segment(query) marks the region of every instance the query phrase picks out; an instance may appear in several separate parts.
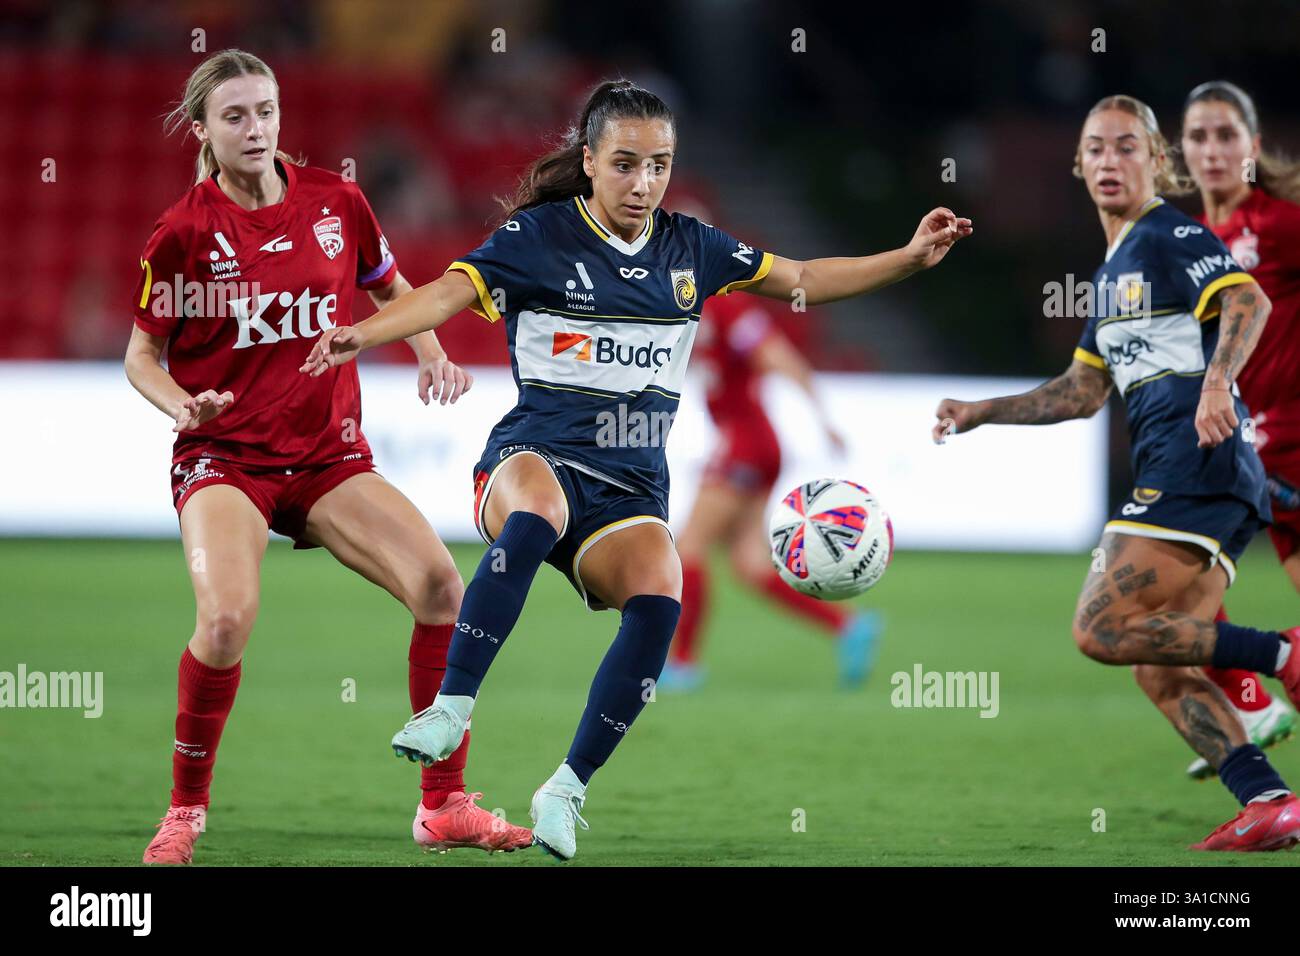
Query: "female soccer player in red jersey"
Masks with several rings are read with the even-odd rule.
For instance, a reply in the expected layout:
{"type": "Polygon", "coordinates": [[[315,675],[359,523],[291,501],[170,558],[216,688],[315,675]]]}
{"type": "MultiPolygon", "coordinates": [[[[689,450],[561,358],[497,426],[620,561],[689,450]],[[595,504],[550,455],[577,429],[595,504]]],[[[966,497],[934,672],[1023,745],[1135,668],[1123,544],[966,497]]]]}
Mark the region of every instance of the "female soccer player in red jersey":
{"type": "Polygon", "coordinates": [[[775,431],[758,396],[762,375],[768,371],[789,378],[804,391],[833,448],[843,452],[844,444],[815,392],[811,367],[775,325],[765,307],[752,299],[728,296],[710,299],[702,316],[696,354],[705,371],[707,409],[718,431],[718,444],[705,469],[688,521],[675,540],[682,564],[682,610],[667,663],[657,686],[664,691],[691,691],[700,685],[699,636],[709,608],[709,555],[714,545],[725,545],[733,572],[748,588],[763,593],[803,619],[836,638],[841,680],[848,687],[865,681],[875,656],[878,628],[875,612],[854,614],[841,605],[800,594],[784,584],[773,567],[765,517],[768,498],[781,468],[781,451],[775,431]]]}
{"type": "Polygon", "coordinates": [[[1103,664],[1132,666],[1139,685],[1194,750],[1207,759],[1244,809],[1193,847],[1202,850],[1279,850],[1300,842],[1300,802],[1249,738],[1234,708],[1201,668],[1208,664],[1277,674],[1293,700],[1300,696],[1300,655],[1285,635],[1213,620],[1240,556],[1269,514],[1264,469],[1241,427],[1247,411],[1233,389],[1269,315],[1269,299],[1218,240],[1162,199],[1159,193],[1183,191],[1152,110],[1131,96],[1106,96],[1091,109],[1081,132],[1074,167],[1095,205],[1109,247],[1092,283],[1093,305],[1072,363],[1064,374],[1027,393],[975,402],[943,400],[936,411],[935,440],[987,424],[1047,424],[1094,415],[1116,387],[1124,397],[1132,445],[1135,491],[1102,531],[1100,560],[1092,565],[1077,603],[1071,634],[1082,654],[1103,664]]]}
{"type": "Polygon", "coordinates": [[[810,305],[864,294],[937,264],[972,225],[942,207],[927,213],[906,246],[873,256],[795,261],[763,252],[689,216],[659,210],[671,173],[678,133],[672,114],[660,98],[623,80],[597,86],[562,148],[538,160],[526,175],[507,219],[480,248],[450,265],[445,275],[394,302],[355,327],[326,330],[302,367],[315,377],[353,359],[362,350],[435,328],[468,307],[492,321],[504,318],[519,402],[493,430],[475,474],[477,523],[491,546],[466,590],[442,686],[433,705],[412,718],[392,739],[395,750],[424,761],[441,759],[458,746],[488,668],[517,621],[533,578],[543,560],[563,571],[589,607],[619,609],[620,628],[598,669],[568,755],[533,797],[534,839],[561,860],[573,857],[588,781],[611,755],[649,699],[663,667],[680,611],[681,565],[667,527],[668,477],[662,427],[676,409],[704,298],[741,289],[787,301],[800,289],[810,305]]]}
{"type": "MultiPolygon", "coordinates": [[[[145,863],[189,863],[194,842],[205,827],[211,777],[219,741],[241,678],[241,660],[257,614],[260,565],[270,529],[294,538],[296,548],[326,547],[340,562],[392,593],[415,617],[409,656],[410,704],[418,710],[432,702],[441,680],[464,585],[448,551],[414,505],[375,471],[361,427],[359,384],[355,366],[311,380],[297,374],[308,340],[350,319],[353,288],[365,289],[378,306],[409,291],[360,188],[329,171],[298,166],[277,148],[280,125],[278,86],[270,69],[258,57],[229,49],[204,60],[188,79],[175,124],[188,122],[200,145],[195,186],[160,218],[141,258],[142,274],[135,301],[135,325],[125,359],[127,377],[140,393],[176,423],[171,482],[196,601],[196,625],[180,661],[171,804],[144,855],[145,863]]],[[[464,794],[465,746],[425,771],[413,833],[418,844],[441,849],[461,846],[508,850],[531,843],[529,830],[506,825],[464,794]]],[[[419,360],[418,394],[452,403],[471,386],[470,376],[449,361],[431,332],[407,339],[419,360]]]]}
{"type": "MultiPolygon", "coordinates": [[[[1296,590],[1300,592],[1300,204],[1300,165],[1263,152],[1257,112],[1252,97],[1234,84],[1214,80],[1192,89],[1184,105],[1182,150],[1189,171],[1198,188],[1204,211],[1200,219],[1222,240],[1240,266],[1254,277],[1274,305],[1254,353],[1236,381],[1255,424],[1255,447],[1267,472],[1274,521],[1268,530],[1276,552],[1296,590]]],[[[1296,714],[1284,701],[1272,697],[1251,671],[1208,669],[1209,674],[1238,708],[1254,743],[1265,748],[1291,735],[1296,714]]],[[[1214,771],[1200,758],[1187,769],[1192,778],[1211,776],[1214,771]]]]}

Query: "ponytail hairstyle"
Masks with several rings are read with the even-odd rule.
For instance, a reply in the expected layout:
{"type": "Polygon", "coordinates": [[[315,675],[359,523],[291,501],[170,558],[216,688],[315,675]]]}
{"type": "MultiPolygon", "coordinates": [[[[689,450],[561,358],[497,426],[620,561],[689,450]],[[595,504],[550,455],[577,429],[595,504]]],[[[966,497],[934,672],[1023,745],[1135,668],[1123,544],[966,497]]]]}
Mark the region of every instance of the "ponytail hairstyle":
{"type": "MultiPolygon", "coordinates": [[[[1295,203],[1300,203],[1300,162],[1276,153],[1261,150],[1256,160],[1257,184],[1269,195],[1295,203]]],[[[1209,101],[1226,103],[1236,110],[1252,138],[1261,136],[1257,111],[1252,98],[1241,88],[1231,82],[1219,80],[1203,83],[1193,89],[1188,95],[1183,108],[1184,121],[1189,108],[1195,103],[1209,101]]]]}
{"type": "MultiPolygon", "coordinates": [[[[1157,164],[1155,174],[1155,190],[1158,195],[1185,195],[1195,191],[1195,186],[1190,177],[1180,174],[1174,163],[1172,148],[1160,131],[1155,114],[1149,106],[1134,97],[1124,94],[1106,96],[1090,109],[1088,116],[1108,110],[1120,110],[1138,118],[1147,134],[1149,151],[1157,164]]],[[[1076,149],[1073,170],[1073,176],[1083,179],[1081,144],[1076,149]]]]}
{"type": "Polygon", "coordinates": [[[657,95],[625,79],[604,81],[593,90],[575,124],[566,131],[559,147],[534,161],[520,179],[513,198],[498,198],[508,220],[519,212],[546,203],[580,196],[590,198],[593,186],[583,167],[583,146],[596,150],[609,122],[614,119],[663,119],[676,128],[672,111],[657,95]]]}
{"type": "MultiPolygon", "coordinates": [[[[195,68],[187,79],[181,101],[164,119],[165,133],[169,135],[195,121],[206,122],[207,98],[216,88],[229,79],[244,75],[258,75],[270,79],[275,88],[278,102],[279,87],[272,70],[258,57],[242,50],[231,48],[219,52],[207,58],[195,68]]],[[[201,143],[195,166],[196,185],[207,178],[218,168],[210,143],[201,143]]],[[[303,165],[304,161],[300,156],[296,160],[277,148],[275,157],[286,163],[303,165]]]]}

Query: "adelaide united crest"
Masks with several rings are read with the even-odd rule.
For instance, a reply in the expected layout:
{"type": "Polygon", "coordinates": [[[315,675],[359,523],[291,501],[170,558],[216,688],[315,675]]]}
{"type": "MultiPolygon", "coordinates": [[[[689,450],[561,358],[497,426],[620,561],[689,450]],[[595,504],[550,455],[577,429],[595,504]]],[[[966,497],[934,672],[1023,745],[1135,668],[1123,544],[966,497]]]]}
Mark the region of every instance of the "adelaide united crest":
{"type": "Polygon", "coordinates": [[[315,236],[326,256],[332,261],[344,249],[341,218],[337,216],[328,216],[314,224],[313,229],[315,236]]]}

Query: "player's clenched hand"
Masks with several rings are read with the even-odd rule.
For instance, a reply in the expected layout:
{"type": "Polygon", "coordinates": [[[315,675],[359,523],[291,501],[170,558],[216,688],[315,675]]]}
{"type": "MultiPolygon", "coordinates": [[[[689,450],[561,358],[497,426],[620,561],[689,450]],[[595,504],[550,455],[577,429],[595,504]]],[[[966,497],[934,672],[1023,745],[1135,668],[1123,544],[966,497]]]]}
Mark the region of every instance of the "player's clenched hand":
{"type": "Polygon", "coordinates": [[[965,218],[957,217],[949,208],[939,207],[930,212],[923,218],[906,250],[917,269],[931,268],[941,260],[958,239],[969,235],[973,232],[972,220],[965,218]]]}
{"type": "Polygon", "coordinates": [[[357,328],[349,326],[337,326],[324,331],[313,347],[307,359],[300,368],[300,372],[307,373],[316,378],[329,368],[343,364],[355,358],[364,346],[363,336],[357,328]]]}
{"type": "Polygon", "coordinates": [[[439,400],[442,405],[453,403],[472,387],[473,377],[466,371],[448,360],[444,359],[431,359],[421,364],[419,372],[418,385],[419,396],[424,404],[428,405],[431,397],[439,400]]]}
{"type": "Polygon", "coordinates": [[[932,438],[936,444],[942,444],[948,435],[970,431],[984,423],[983,402],[963,402],[945,398],[940,403],[935,413],[938,420],[932,429],[932,438]]]}
{"type": "Polygon", "coordinates": [[[1235,410],[1232,394],[1227,389],[1205,389],[1202,393],[1195,417],[1195,425],[1198,436],[1198,448],[1211,448],[1217,446],[1230,437],[1239,423],[1235,410]]]}
{"type": "Polygon", "coordinates": [[[173,428],[174,433],[196,429],[217,416],[234,402],[233,392],[227,391],[218,394],[215,390],[206,390],[198,395],[187,399],[182,405],[176,417],[176,423],[173,428]]]}

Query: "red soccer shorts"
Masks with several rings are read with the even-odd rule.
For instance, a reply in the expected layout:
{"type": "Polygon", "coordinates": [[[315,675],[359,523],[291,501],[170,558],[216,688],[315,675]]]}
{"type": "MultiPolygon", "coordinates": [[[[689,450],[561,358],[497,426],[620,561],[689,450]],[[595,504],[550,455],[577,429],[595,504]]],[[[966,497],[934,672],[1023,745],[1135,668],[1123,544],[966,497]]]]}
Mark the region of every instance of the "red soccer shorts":
{"type": "Polygon", "coordinates": [[[366,455],[320,466],[297,469],[256,470],[236,466],[221,459],[201,458],[175,463],[172,472],[172,492],[178,517],[194,491],[214,485],[230,485],[243,492],[263,516],[270,529],[294,540],[296,550],[317,547],[302,539],[309,511],[320,498],[352,476],[376,470],[370,457],[366,455]]]}
{"type": "Polygon", "coordinates": [[[720,441],[718,449],[705,468],[704,481],[726,483],[744,492],[767,493],[779,477],[781,465],[781,452],[777,437],[769,421],[765,418],[719,424],[720,441]]]}

